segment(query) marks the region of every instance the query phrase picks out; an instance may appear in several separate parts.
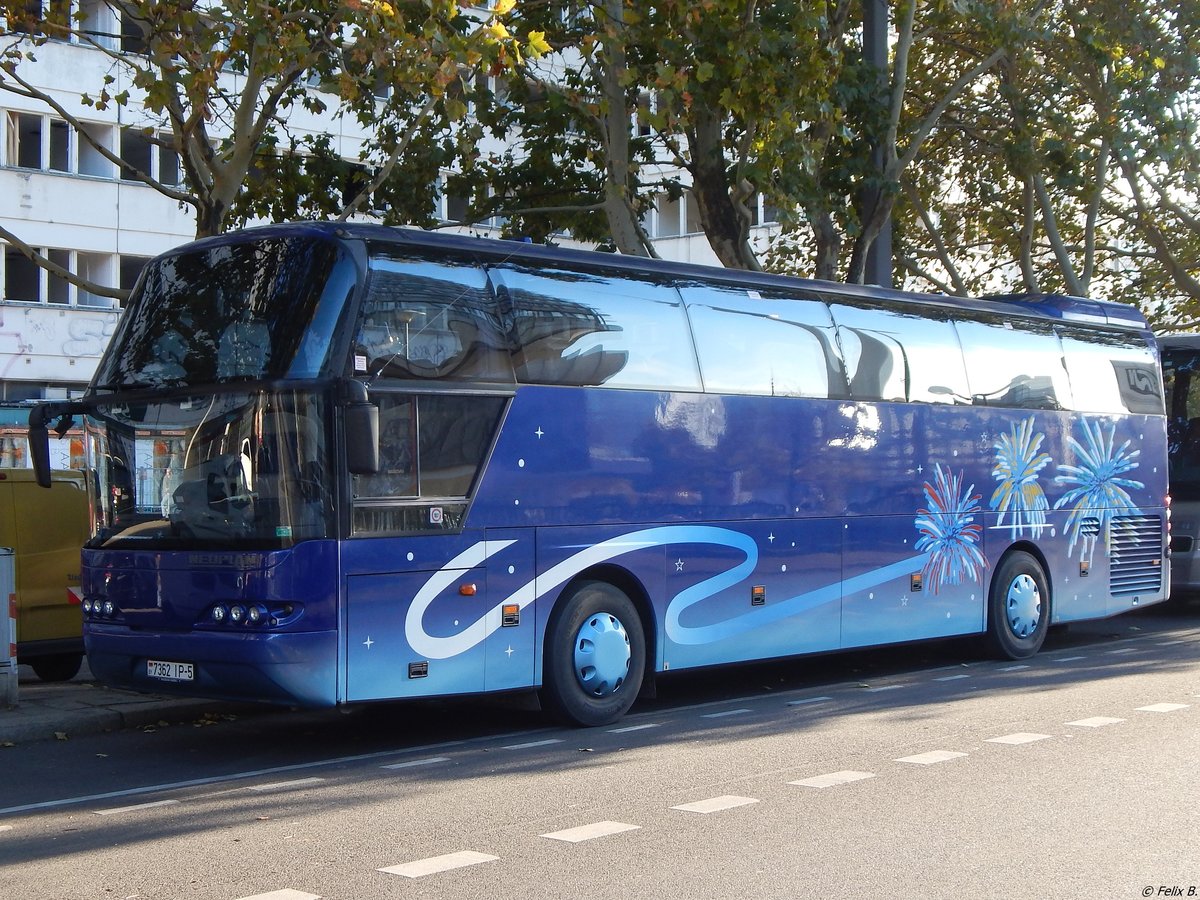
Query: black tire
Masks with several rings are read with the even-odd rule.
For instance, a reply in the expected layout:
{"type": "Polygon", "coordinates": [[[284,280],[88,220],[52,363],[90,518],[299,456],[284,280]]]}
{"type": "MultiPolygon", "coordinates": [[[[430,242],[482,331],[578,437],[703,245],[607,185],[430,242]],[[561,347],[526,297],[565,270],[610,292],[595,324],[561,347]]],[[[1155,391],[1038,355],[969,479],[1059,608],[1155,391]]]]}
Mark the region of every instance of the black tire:
{"type": "Polygon", "coordinates": [[[992,579],[989,595],[987,643],[989,650],[1003,659],[1025,659],[1034,655],[1040,650],[1049,628],[1051,596],[1045,572],[1035,557],[1023,551],[1014,551],[1003,558],[992,579]]]}
{"type": "Polygon", "coordinates": [[[45,682],[59,682],[68,681],[76,676],[81,668],[83,655],[67,653],[36,657],[30,660],[29,664],[39,679],[45,682]]]}
{"type": "Polygon", "coordinates": [[[561,597],[551,616],[546,632],[543,677],[541,696],[543,707],[557,719],[567,724],[591,727],[613,723],[626,713],[638,695],[645,668],[646,651],[642,622],[634,604],[624,592],[605,582],[589,581],[574,585],[561,597]]]}

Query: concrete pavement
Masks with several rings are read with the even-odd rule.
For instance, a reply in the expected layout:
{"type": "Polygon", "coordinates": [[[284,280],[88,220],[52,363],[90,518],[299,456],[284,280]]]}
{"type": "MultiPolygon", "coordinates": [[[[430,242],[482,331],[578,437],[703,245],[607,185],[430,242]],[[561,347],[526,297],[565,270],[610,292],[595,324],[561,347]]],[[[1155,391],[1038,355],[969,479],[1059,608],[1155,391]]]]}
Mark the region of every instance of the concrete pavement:
{"type": "Polygon", "coordinates": [[[93,678],[85,663],[78,675],[69,682],[49,683],[40,681],[28,666],[18,666],[17,707],[0,709],[0,747],[43,740],[65,740],[85,735],[153,725],[164,722],[172,724],[262,708],[209,700],[184,699],[136,693],[105,687],[93,678]]]}

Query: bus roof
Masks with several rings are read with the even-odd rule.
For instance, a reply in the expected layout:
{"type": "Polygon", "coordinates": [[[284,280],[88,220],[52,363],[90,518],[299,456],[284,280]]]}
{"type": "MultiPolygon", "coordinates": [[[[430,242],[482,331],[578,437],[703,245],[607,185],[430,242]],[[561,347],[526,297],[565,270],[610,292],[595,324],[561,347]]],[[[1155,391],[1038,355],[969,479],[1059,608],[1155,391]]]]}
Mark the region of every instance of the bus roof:
{"type": "MultiPolygon", "coordinates": [[[[254,227],[205,239],[201,243],[233,243],[261,236],[310,235],[399,245],[419,250],[437,250],[472,256],[483,262],[522,262],[585,269],[607,269],[675,279],[692,279],[753,289],[790,289],[895,302],[941,306],[951,309],[973,309],[994,312],[1005,306],[1009,315],[1027,318],[1045,318],[1131,330],[1149,330],[1143,315],[1135,306],[1058,294],[1014,294],[977,298],[966,298],[940,294],[924,294],[874,286],[842,283],[594,251],[561,248],[507,239],[496,239],[437,233],[414,228],[339,222],[296,222],[254,227]]],[[[185,252],[190,245],[183,245],[168,253],[185,252]]]]}
{"type": "Polygon", "coordinates": [[[1189,349],[1200,349],[1200,334],[1194,333],[1179,333],[1177,334],[1166,334],[1157,336],[1157,340],[1160,350],[1166,350],[1174,348],[1189,349]]]}

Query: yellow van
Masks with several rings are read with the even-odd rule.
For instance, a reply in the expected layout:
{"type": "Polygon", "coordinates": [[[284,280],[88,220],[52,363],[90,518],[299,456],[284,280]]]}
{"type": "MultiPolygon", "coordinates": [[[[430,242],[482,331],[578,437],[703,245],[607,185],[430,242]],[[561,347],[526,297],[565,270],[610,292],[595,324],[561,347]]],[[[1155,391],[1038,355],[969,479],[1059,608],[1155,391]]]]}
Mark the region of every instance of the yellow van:
{"type": "Polygon", "coordinates": [[[17,662],[30,665],[37,676],[45,681],[67,681],[78,673],[83,658],[82,619],[80,604],[80,551],[89,533],[89,514],[84,473],[66,470],[53,471],[50,491],[38,487],[32,469],[0,468],[0,546],[12,548],[15,553],[17,662]]]}

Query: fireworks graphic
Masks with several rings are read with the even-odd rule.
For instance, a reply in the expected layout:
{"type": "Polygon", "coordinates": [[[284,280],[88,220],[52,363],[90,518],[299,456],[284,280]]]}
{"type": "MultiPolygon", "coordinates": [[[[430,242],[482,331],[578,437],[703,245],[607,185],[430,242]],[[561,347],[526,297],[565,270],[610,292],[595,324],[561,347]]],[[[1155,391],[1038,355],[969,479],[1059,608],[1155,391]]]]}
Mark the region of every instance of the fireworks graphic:
{"type": "Polygon", "coordinates": [[[1105,428],[1103,423],[1090,424],[1086,419],[1082,421],[1084,443],[1070,437],[1069,444],[1078,456],[1079,465],[1060,465],[1056,482],[1070,487],[1054,504],[1055,509],[1070,508],[1066,526],[1070,536],[1069,553],[1073,553],[1076,543],[1081,545],[1080,559],[1091,559],[1098,538],[1102,536],[1106,546],[1110,546],[1113,517],[1138,509],[1125,489],[1141,489],[1144,483],[1119,476],[1138,467],[1139,450],[1129,450],[1132,441],[1127,440],[1119,447],[1115,447],[1115,423],[1105,428]]]}
{"type": "Polygon", "coordinates": [[[980,512],[980,494],[975,494],[973,484],[962,490],[962,475],[955,476],[937,463],[932,483],[926,482],[923,488],[929,508],[919,509],[915,524],[920,536],[914,548],[929,554],[922,571],[928,587],[934,594],[945,584],[958,584],[967,579],[978,581],[987,564],[978,546],[983,528],[974,522],[976,513],[980,512]]]}
{"type": "Polygon", "coordinates": [[[996,460],[992,475],[999,483],[990,500],[990,507],[999,512],[998,524],[1002,526],[1008,516],[1011,535],[1014,540],[1028,529],[1035,538],[1045,526],[1049,503],[1039,483],[1039,472],[1052,460],[1048,453],[1039,452],[1045,435],[1034,431],[1034,418],[1031,416],[1015,426],[995,444],[996,460]]]}

